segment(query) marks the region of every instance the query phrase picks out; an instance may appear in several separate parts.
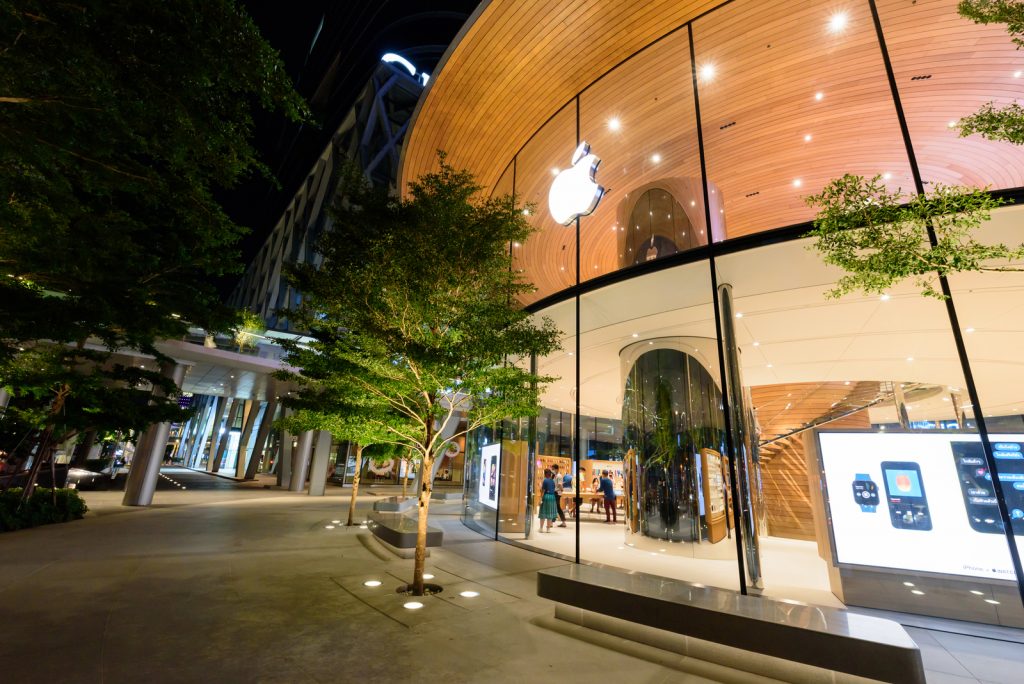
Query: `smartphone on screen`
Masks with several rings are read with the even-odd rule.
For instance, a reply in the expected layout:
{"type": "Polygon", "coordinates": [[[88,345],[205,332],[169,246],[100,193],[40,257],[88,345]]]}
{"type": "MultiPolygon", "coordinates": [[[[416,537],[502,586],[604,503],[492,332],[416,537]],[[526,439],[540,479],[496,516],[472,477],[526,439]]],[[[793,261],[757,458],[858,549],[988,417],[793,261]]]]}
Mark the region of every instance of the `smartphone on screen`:
{"type": "Polygon", "coordinates": [[[895,529],[928,531],[933,528],[919,463],[906,461],[883,461],[881,467],[886,493],[886,498],[892,524],[895,529]]]}

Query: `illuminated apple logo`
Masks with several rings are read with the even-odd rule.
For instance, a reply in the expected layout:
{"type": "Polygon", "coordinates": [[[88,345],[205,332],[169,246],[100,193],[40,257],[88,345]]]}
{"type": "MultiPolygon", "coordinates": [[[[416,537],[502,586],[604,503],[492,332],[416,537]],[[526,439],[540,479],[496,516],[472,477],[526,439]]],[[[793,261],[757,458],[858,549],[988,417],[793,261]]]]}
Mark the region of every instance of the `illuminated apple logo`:
{"type": "Polygon", "coordinates": [[[590,153],[589,144],[584,141],[576,148],[572,158],[572,167],[558,173],[549,191],[549,209],[553,218],[562,225],[570,225],[577,217],[591,214],[596,208],[604,193],[604,188],[595,182],[595,175],[601,160],[595,155],[590,153]]]}

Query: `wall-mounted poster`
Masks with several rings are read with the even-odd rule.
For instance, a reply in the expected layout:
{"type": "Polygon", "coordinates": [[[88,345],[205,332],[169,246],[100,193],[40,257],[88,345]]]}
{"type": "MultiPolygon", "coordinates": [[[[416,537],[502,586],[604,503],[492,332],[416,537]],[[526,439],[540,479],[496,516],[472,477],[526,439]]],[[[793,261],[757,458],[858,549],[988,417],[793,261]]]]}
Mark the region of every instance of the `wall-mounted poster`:
{"type": "Polygon", "coordinates": [[[481,473],[478,488],[478,498],[480,503],[493,509],[497,509],[498,486],[498,479],[500,471],[501,449],[500,444],[490,444],[481,449],[481,473]]]}

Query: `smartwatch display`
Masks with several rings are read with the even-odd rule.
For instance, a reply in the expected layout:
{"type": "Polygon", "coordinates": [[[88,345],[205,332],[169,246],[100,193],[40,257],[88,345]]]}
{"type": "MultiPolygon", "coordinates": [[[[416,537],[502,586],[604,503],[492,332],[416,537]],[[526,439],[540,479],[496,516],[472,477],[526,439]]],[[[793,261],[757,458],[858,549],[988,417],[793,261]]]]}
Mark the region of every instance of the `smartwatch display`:
{"type": "Polygon", "coordinates": [[[880,501],[878,485],[872,480],[868,474],[859,473],[855,475],[855,479],[852,484],[853,492],[856,503],[860,506],[862,512],[875,512],[880,501]]]}

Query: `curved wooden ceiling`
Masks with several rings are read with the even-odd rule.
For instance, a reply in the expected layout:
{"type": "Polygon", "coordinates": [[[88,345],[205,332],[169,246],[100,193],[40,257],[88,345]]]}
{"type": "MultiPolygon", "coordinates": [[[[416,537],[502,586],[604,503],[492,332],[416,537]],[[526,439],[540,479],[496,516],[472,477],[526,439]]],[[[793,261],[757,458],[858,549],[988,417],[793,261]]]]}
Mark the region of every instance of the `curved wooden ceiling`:
{"type": "Polygon", "coordinates": [[[545,120],[581,90],[629,56],[685,22],[721,3],[717,0],[565,0],[555,3],[541,0],[491,0],[484,3],[445,56],[416,113],[404,150],[400,185],[436,167],[436,150],[445,149],[452,164],[472,170],[485,187],[491,188],[519,148],[545,120]]]}
{"type": "MultiPolygon", "coordinates": [[[[516,263],[538,291],[522,301],[529,304],[575,283],[576,233],[551,221],[545,203],[553,169],[566,167],[574,145],[577,114],[582,135],[604,161],[597,179],[609,189],[599,208],[581,225],[581,281],[616,270],[629,256],[623,233],[631,191],[653,184],[672,189],[698,232],[706,229],[702,198],[692,190],[700,174],[687,30],[657,40],[692,19],[697,70],[710,63],[716,73],[698,80],[713,238],[729,238],[810,220],[814,212],[802,199],[842,173],[886,174],[890,189],[913,190],[910,167],[867,2],[734,0],[728,3],[701,1],[572,0],[553,4],[532,0],[494,0],[484,5],[450,53],[421,102],[403,152],[402,183],[436,167],[436,150],[445,149],[454,165],[472,170],[484,186],[508,193],[512,187],[511,162],[516,155],[515,189],[524,202],[535,202],[538,233],[514,251],[516,263]],[[829,18],[841,12],[848,22],[842,32],[829,31],[829,18]],[[613,118],[622,120],[613,134],[606,123],[613,118]]],[[[956,0],[876,0],[919,167],[925,182],[1006,188],[1024,186],[1024,147],[958,136],[948,125],[991,99],[1002,105],[1024,96],[1024,51],[1017,52],[1001,26],[977,26],[956,15],[956,0]]]]}

